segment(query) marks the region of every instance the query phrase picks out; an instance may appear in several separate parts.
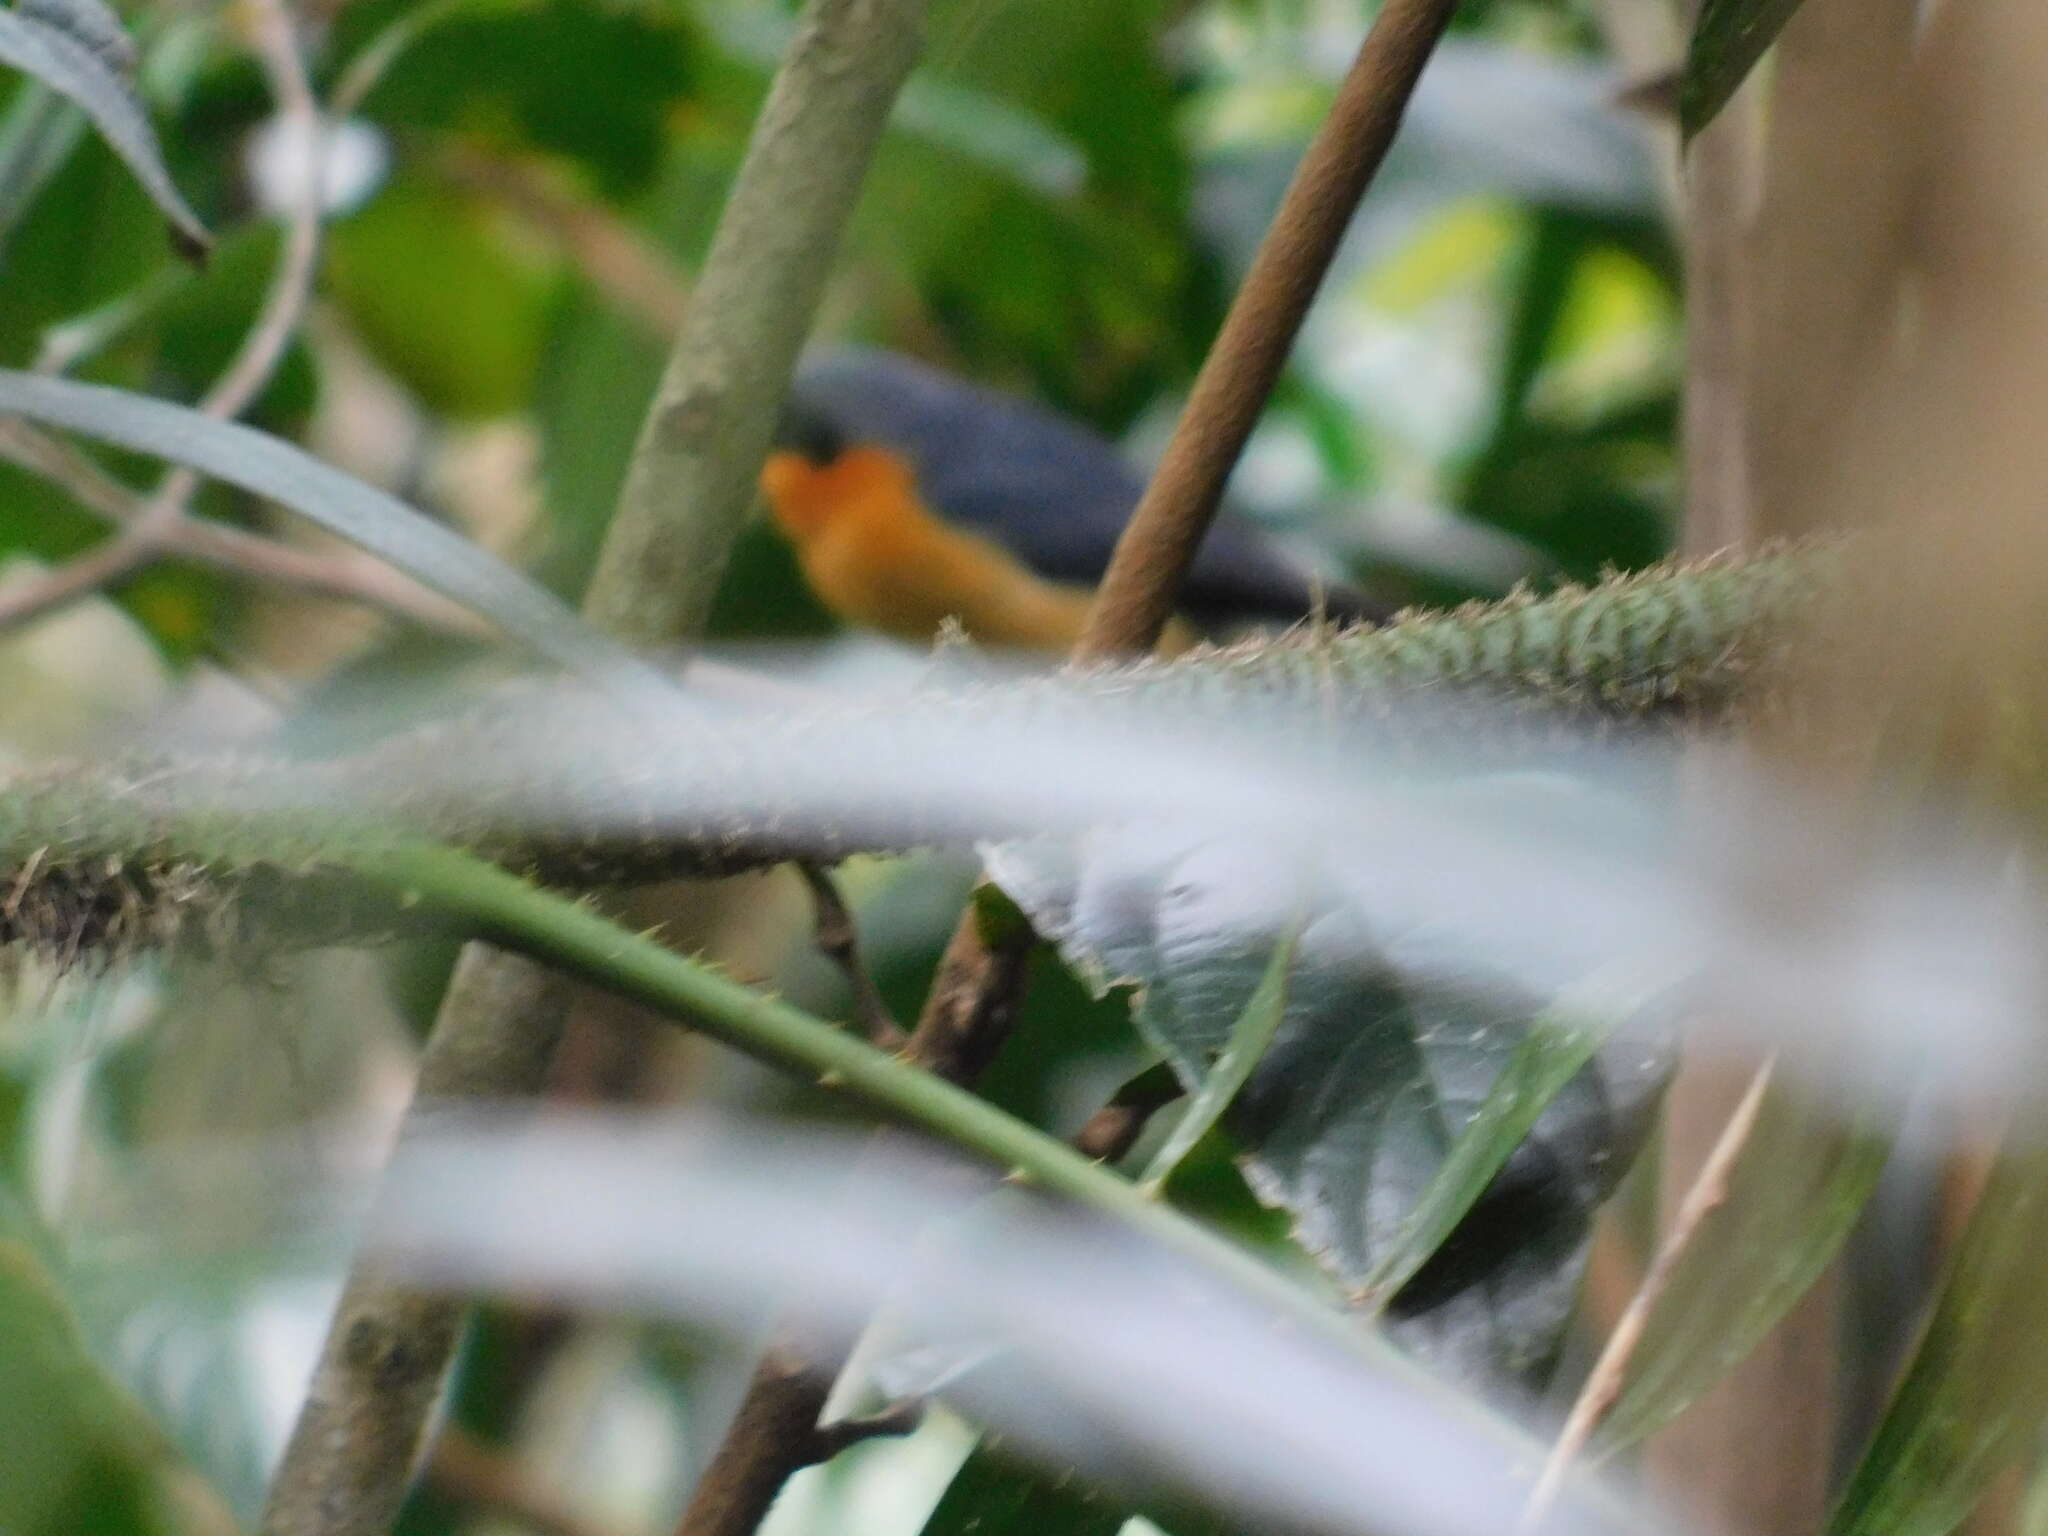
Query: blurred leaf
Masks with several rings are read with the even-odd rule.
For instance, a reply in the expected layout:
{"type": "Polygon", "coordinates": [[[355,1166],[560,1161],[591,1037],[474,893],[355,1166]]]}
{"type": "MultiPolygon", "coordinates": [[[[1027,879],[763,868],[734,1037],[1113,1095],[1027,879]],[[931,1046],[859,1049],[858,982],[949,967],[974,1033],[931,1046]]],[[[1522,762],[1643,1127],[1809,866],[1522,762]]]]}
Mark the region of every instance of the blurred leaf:
{"type": "Polygon", "coordinates": [[[997,1440],[984,1439],[971,1451],[923,1527],[923,1536],[1116,1536],[1134,1512],[1128,1504],[1096,1492],[1076,1476],[1044,1473],[1007,1454],[997,1440]]]}
{"type": "Polygon", "coordinates": [[[396,499],[262,432],[128,392],[0,370],[0,410],[164,457],[289,507],[489,619],[540,653],[574,669],[640,674],[639,665],[536,584],[475,545],[396,499]]]}
{"type": "MultiPolygon", "coordinates": [[[[0,743],[21,753],[58,758],[93,749],[94,743],[162,708],[172,688],[168,669],[137,624],[104,598],[93,597],[0,638],[0,673],[8,682],[0,698],[0,743]]],[[[19,555],[0,559],[0,594],[34,584],[48,575],[45,565],[19,555]]]]}
{"type": "Polygon", "coordinates": [[[14,1536],[208,1536],[233,1530],[225,1511],[175,1459],[163,1437],[129,1397],[101,1369],[86,1348],[76,1319],[51,1275],[35,1223],[11,1192],[0,1186],[0,1530],[14,1536]]]}
{"type": "Polygon", "coordinates": [[[164,166],[153,130],[129,82],[110,68],[101,52],[69,33],[16,10],[0,9],[0,60],[27,73],[82,107],[107,143],[120,155],[167,219],[175,236],[190,253],[204,255],[212,238],[184,200],[164,166]]]}
{"type": "Polygon", "coordinates": [[[2001,1155],[1969,1221],[1917,1353],[1828,1526],[1832,1536],[1941,1536],[1963,1522],[1996,1476],[2034,1450],[2048,1411],[2048,1285],[2043,1285],[2043,1255],[2048,1252],[2048,1158],[2038,1146],[2017,1145],[2001,1155]]]}
{"type": "Polygon", "coordinates": [[[1602,1053],[1556,1088],[1546,1080],[1560,1064],[1542,1047],[1520,1056],[1532,1025],[1552,1001],[1481,974],[1439,948],[1438,934],[1377,929],[1353,890],[1299,860],[1221,840],[1141,827],[1099,834],[1073,850],[1018,844],[993,851],[990,869],[1077,971],[1100,987],[1135,987],[1134,1022],[1192,1093],[1199,1090],[1247,1010],[1296,914],[1303,914],[1276,1036],[1224,1120],[1245,1151],[1245,1174],[1255,1193],[1292,1215],[1296,1235],[1346,1289],[1357,1293],[1394,1264],[1414,1272],[1386,1309],[1409,1343],[1472,1372],[1535,1380],[1545,1372],[1572,1306],[1592,1214],[1633,1159],[1665,1075],[1666,1050],[1638,1037],[1602,1053]],[[1528,1134],[1484,1181],[1476,1173],[1498,1153],[1489,1140],[1462,1149],[1481,1192],[1432,1190],[1472,1116],[1492,1110],[1498,1135],[1530,1106],[1491,1098],[1510,1068],[1529,1073],[1532,1096],[1546,1099],[1528,1134]],[[1458,1200],[1471,1206],[1446,1240],[1417,1265],[1412,1224],[1442,1222],[1458,1200]]]}
{"type": "Polygon", "coordinates": [[[1727,1193],[1678,1260],[1660,1299],[1652,1309],[1619,1393],[1594,1442],[1602,1454],[1633,1444],[1674,1418],[1742,1360],[1810,1287],[1840,1249],[1871,1196],[1891,1149],[1886,1115],[1871,1110],[1844,1121],[1837,1105],[1816,1104],[1774,1079],[1729,1178],[1727,1193]]]}
{"type": "MultiPolygon", "coordinates": [[[[147,283],[137,294],[155,325],[157,376],[168,384],[165,391],[198,396],[228,368],[257,320],[280,253],[282,228],[265,220],[239,228],[223,238],[204,272],[164,292],[147,283]]],[[[244,419],[272,430],[286,430],[301,425],[314,407],[318,390],[311,360],[304,345],[294,342],[244,419]]],[[[130,315],[125,323],[139,327],[142,317],[130,315]]]]}
{"type": "Polygon", "coordinates": [[[1728,103],[1798,9],[1802,0],[1703,0],[1687,55],[1680,99],[1682,135],[1688,140],[1705,128],[1728,103]]]}
{"type": "MultiPolygon", "coordinates": [[[[192,270],[166,251],[159,212],[113,152],[97,137],[87,135],[61,158],[45,190],[23,211],[5,246],[5,281],[0,283],[0,357],[20,365],[37,357],[47,326],[128,294],[161,272],[192,270]]],[[[104,355],[95,371],[103,382],[143,382],[147,363],[134,352],[104,355]]]]}
{"type": "Polygon", "coordinates": [[[1220,1052],[1178,1121],[1145,1170],[1140,1187],[1160,1191],[1201,1138],[1221,1119],[1271,1044],[1286,1014],[1289,984],[1300,939],[1298,926],[1283,934],[1220,1052]]]}
{"type": "Polygon", "coordinates": [[[25,211],[76,146],[85,131],[85,118],[63,97],[39,81],[31,80],[14,96],[0,125],[0,247],[5,243],[25,211]]]}
{"type": "Polygon", "coordinates": [[[558,275],[552,257],[514,241],[510,226],[487,205],[452,189],[414,177],[396,180],[357,214],[332,226],[328,241],[325,289],[381,363],[435,412],[459,419],[503,415],[530,404],[547,313],[558,275]]]}
{"type": "Polygon", "coordinates": [[[999,5],[957,0],[934,17],[931,56],[910,121],[884,144],[852,236],[859,262],[921,298],[962,370],[1027,392],[1101,427],[1120,431],[1161,388],[1180,384],[1199,357],[1220,314],[1220,291],[1188,228],[1192,172],[1178,124],[1178,93],[1160,39],[1176,7],[1166,0],[1127,5],[1077,5],[1038,0],[999,5]],[[982,126],[977,138],[956,131],[967,120],[982,126]],[[1003,145],[990,142],[991,124],[1002,124],[1003,145]]]}
{"type": "MultiPolygon", "coordinates": [[[[442,16],[395,59],[365,102],[366,114],[387,125],[471,132],[507,146],[571,157],[588,170],[608,194],[617,198],[646,187],[659,165],[673,112],[690,87],[695,35],[676,18],[680,8],[604,7],[563,0],[507,0],[442,16]]],[[[359,38],[392,21],[392,6],[370,6],[348,20],[359,38]]]]}
{"type": "Polygon", "coordinates": [[[536,561],[542,577],[552,589],[572,600],[579,597],[594,566],[648,402],[652,400],[663,362],[663,349],[638,326],[607,310],[580,285],[554,306],[539,363],[533,407],[539,438],[547,540],[536,561]]]}

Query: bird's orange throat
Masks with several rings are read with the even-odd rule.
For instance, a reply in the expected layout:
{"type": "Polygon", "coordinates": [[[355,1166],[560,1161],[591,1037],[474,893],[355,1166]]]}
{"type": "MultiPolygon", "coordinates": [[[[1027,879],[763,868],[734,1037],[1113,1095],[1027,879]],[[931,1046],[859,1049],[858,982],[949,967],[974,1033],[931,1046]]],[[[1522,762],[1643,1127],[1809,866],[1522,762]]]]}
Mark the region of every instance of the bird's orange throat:
{"type": "Polygon", "coordinates": [[[906,506],[918,505],[914,473],[908,462],[885,450],[865,446],[850,448],[823,466],[796,452],[771,452],[761,474],[761,485],[772,517],[789,538],[800,545],[823,534],[834,523],[849,520],[890,519],[906,506]]]}

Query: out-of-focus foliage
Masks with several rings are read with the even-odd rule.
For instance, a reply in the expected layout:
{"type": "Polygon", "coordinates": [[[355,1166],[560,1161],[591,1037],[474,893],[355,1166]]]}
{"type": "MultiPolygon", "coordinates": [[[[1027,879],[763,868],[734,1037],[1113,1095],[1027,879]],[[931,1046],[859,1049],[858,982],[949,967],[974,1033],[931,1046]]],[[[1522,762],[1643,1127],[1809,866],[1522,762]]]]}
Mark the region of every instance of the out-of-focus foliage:
{"type": "Polygon", "coordinates": [[[1680,96],[1681,125],[1688,139],[1705,128],[1729,101],[1801,5],[1802,0],[1706,0],[1700,8],[1686,62],[1680,96]]]}
{"type": "Polygon", "coordinates": [[[1780,1084],[1771,1087],[1728,1180],[1725,1198],[1709,1216],[1706,1237],[1682,1254],[1657,1305],[1645,1320],[1643,1334],[1600,1435],[1604,1449],[1619,1450],[1643,1438],[1678,1414],[1751,1351],[1836,1256],[1874,1191],[1892,1146],[1880,1123],[1845,1120],[1838,1107],[1816,1104],[1780,1084]]]}
{"type": "MultiPolygon", "coordinates": [[[[571,602],[589,571],[666,344],[796,8],[779,0],[358,0],[294,8],[317,96],[357,85],[312,318],[246,419],[509,554],[571,602]]],[[[1309,559],[1398,600],[1443,601],[1649,562],[1669,547],[1674,473],[1676,278],[1654,164],[1578,6],[1493,0],[1467,4],[1233,489],[1309,559]]],[[[823,331],[903,350],[1066,410],[1152,455],[1370,10],[1342,0],[942,0],[833,280],[823,331]]],[[[279,117],[238,6],[130,14],[141,57],[133,85],[175,185],[219,243],[203,270],[177,255],[157,201],[76,110],[25,81],[0,100],[0,362],[194,404],[240,346],[280,257],[283,199],[253,168],[279,117]]],[[[381,960],[334,991],[298,968],[252,976],[230,1005],[153,972],[15,1013],[0,1093],[1,1166],[64,1227],[86,1221],[62,1192],[127,1184],[221,1123],[220,1103],[319,1148],[335,1125],[384,1124],[403,1095],[403,1016],[423,1028],[450,957],[443,947],[381,960]]],[[[226,660],[264,692],[389,700],[421,657],[462,647],[389,627],[369,632],[250,581],[172,561],[112,589],[158,663],[70,643],[52,684],[7,656],[5,714],[67,712],[97,730],[154,719],[177,688],[170,728],[267,734],[271,716],[212,669],[226,660]]],[[[581,1348],[576,1321],[506,1306],[473,1343],[454,1403],[470,1428],[555,1470],[565,1497],[627,1527],[661,1528],[716,1437],[743,1361],[713,1350],[581,1348]],[[582,1451],[591,1421],[633,1452],[634,1476],[582,1451]]],[[[288,1423],[336,1254],[273,1284],[212,1284],[203,1260],[159,1254],[169,1299],[110,1282],[81,1291],[90,1349],[122,1374],[244,1513],[288,1423]]],[[[986,1082],[993,1101],[1064,1133],[1159,1052],[1194,1086],[1258,977],[1252,960],[1222,978],[1206,1035],[1160,1022],[1175,976],[1132,1012],[1041,955],[1020,1030],[986,1082]]],[[[1167,1195],[1288,1263],[1302,1258],[1236,1170],[1240,1153],[1293,1219],[1342,1229],[1345,1278],[1371,1271],[1359,1230],[1365,1163],[1310,1176],[1317,1134],[1287,1149],[1239,1124],[1249,1099],[1289,1127],[1334,1128],[1271,1067],[1177,1169],[1167,1195]]],[[[678,897],[646,919],[825,1010],[840,1006],[836,979],[801,949],[804,916],[772,878],[678,897]]],[[[848,881],[872,967],[898,1016],[914,1016],[966,883],[956,864],[872,864],[848,881]]],[[[666,1059],[626,1025],[583,1019],[564,1058],[563,1093],[689,1091],[775,1112],[840,1113],[721,1061],[666,1059]]],[[[1519,1028],[1489,1035],[1454,1092],[1427,1087],[1424,995],[1387,982],[1385,1051],[1398,1060],[1412,1198],[1513,1050],[1519,1028]]],[[[739,642],[834,635],[780,539],[763,524],[741,540],[713,629],[739,642]]],[[[47,483],[0,463],[0,555],[62,561],[92,546],[103,526],[47,483]]],[[[947,1474],[924,1449],[874,1446],[859,1476],[892,1484],[891,1509],[929,1508],[947,1474]]],[[[982,1496],[1038,1511],[1045,1484],[978,1452],[942,1510],[982,1496]]],[[[823,1475],[783,1514],[783,1536],[847,1529],[852,1489],[823,1475]]],[[[260,496],[215,484],[197,509],[252,529],[281,525],[260,496]]],[[[471,1512],[426,1486],[406,1518],[411,1536],[463,1530],[471,1512]]],[[[86,444],[122,483],[146,491],[158,461],[86,444]]],[[[107,1396],[102,1431],[126,1445],[135,1409],[107,1396]]],[[[1116,1528],[1093,1500],[1077,1499],[1074,1529],[1116,1528]]],[[[814,675],[875,654],[849,636],[814,675]]],[[[1346,1106],[1386,1133],[1385,1093],[1346,1106]]],[[[1573,1209],[1562,1267],[1574,1272],[1583,1212],[1573,1209]]]]}

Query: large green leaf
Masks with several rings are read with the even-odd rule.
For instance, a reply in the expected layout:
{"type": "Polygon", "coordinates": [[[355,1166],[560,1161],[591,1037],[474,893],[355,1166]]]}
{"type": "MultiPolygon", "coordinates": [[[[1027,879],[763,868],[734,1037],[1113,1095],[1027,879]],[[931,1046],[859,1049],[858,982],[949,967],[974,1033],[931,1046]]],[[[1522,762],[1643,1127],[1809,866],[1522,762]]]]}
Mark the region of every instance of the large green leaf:
{"type": "Polygon", "coordinates": [[[1444,1247],[1557,1097],[1570,1086],[1625,1020],[1640,1011],[1646,999],[1588,994],[1535,1019],[1409,1215],[1385,1247],[1362,1289],[1368,1304],[1383,1305],[1391,1301],[1444,1247]]]}
{"type": "MultiPolygon", "coordinates": [[[[566,0],[511,0],[462,8],[419,32],[393,61],[364,104],[368,116],[397,127],[456,130],[494,140],[510,150],[532,149],[577,160],[610,194],[623,195],[644,188],[659,166],[676,108],[690,90],[695,40],[681,7],[607,7],[566,0]]],[[[394,17],[392,5],[365,6],[345,23],[354,38],[368,37],[394,17]]]]}
{"type": "Polygon", "coordinates": [[[1700,10],[1686,60],[1680,100],[1681,126],[1688,139],[1705,128],[1731,99],[1798,9],[1802,0],[1706,0],[1700,10]]]}
{"type": "MultiPolygon", "coordinates": [[[[1554,1000],[1476,968],[1445,947],[1444,935],[1398,927],[1396,900],[1370,916],[1307,858],[1137,827],[1099,834],[1065,851],[1042,845],[995,850],[994,874],[1077,971],[1099,986],[1135,988],[1134,1023],[1195,1093],[1229,1045],[1291,923],[1301,924],[1275,1040],[1235,1100],[1225,1122],[1244,1150],[1244,1175],[1261,1198],[1290,1214],[1298,1238],[1354,1294],[1405,1279],[1387,1302],[1389,1324],[1408,1344],[1461,1370],[1533,1381],[1545,1374],[1573,1302],[1593,1213],[1633,1158],[1667,1068],[1663,1038],[1634,1029],[1626,1042],[1562,1072],[1586,1041],[1526,1043],[1554,1000]],[[1450,1232],[1419,1258],[1417,1233],[1450,1232]]],[[[1629,992],[1627,1006],[1643,1014],[1641,994],[1629,992]]]]}
{"type": "Polygon", "coordinates": [[[508,237],[504,221],[485,203],[431,179],[402,175],[353,217],[335,223],[329,235],[325,292],[373,355],[431,411],[454,418],[496,418],[529,406],[549,303],[558,281],[552,256],[508,237]]]}
{"type": "Polygon", "coordinates": [[[541,654],[570,667],[640,676],[641,664],[586,624],[538,585],[461,536],[390,496],[267,434],[134,393],[0,370],[0,410],[188,465],[206,474],[285,505],[407,572],[423,583],[481,614],[541,654]]]}
{"type": "Polygon", "coordinates": [[[108,48],[81,37],[76,31],[16,10],[0,9],[0,61],[25,72],[77,104],[127,165],[163,213],[173,232],[189,250],[202,254],[210,244],[209,235],[170,177],[150,123],[128,81],[110,65],[108,48]]]}
{"type": "Polygon", "coordinates": [[[1684,1250],[1648,1318],[1619,1393],[1594,1443],[1605,1454],[1641,1439],[1672,1419],[1746,1356],[1807,1290],[1839,1251],[1874,1190],[1891,1148],[1883,1114],[1867,1111],[1846,1120],[1836,1105],[1817,1104],[1774,1079],[1730,1174],[1726,1196],[1684,1250]]]}
{"type": "Polygon", "coordinates": [[[1161,38],[1179,9],[1163,0],[1109,6],[1034,0],[1008,5],[952,0],[935,8],[929,59],[915,97],[907,96],[868,183],[850,243],[854,260],[917,292],[965,371],[1027,390],[1100,426],[1119,430],[1161,390],[1185,380],[1219,315],[1219,296],[1190,225],[1192,175],[1179,118],[1179,95],[1161,38]]]}
{"type": "Polygon", "coordinates": [[[1970,1220],[1913,1363],[1832,1518],[1829,1536],[1942,1536],[1963,1522],[1995,1476],[2035,1450],[2048,1410],[2048,1215],[2048,1153],[2033,1145],[2017,1147],[2001,1157],[1970,1220]]]}
{"type": "Polygon", "coordinates": [[[223,1536],[233,1528],[223,1508],[173,1454],[165,1438],[87,1351],[78,1323],[46,1264],[33,1223],[10,1192],[0,1187],[0,1530],[12,1536],[223,1536]]]}

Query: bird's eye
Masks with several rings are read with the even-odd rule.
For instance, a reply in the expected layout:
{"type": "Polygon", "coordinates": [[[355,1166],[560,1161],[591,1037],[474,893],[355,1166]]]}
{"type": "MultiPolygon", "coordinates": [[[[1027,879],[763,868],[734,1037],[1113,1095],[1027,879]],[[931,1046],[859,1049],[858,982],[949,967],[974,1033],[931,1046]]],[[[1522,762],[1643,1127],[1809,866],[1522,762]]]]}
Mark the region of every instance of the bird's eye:
{"type": "Polygon", "coordinates": [[[781,450],[797,453],[817,466],[829,465],[838,459],[847,447],[843,432],[819,411],[799,400],[792,399],[786,403],[777,424],[772,445],[781,450]]]}

